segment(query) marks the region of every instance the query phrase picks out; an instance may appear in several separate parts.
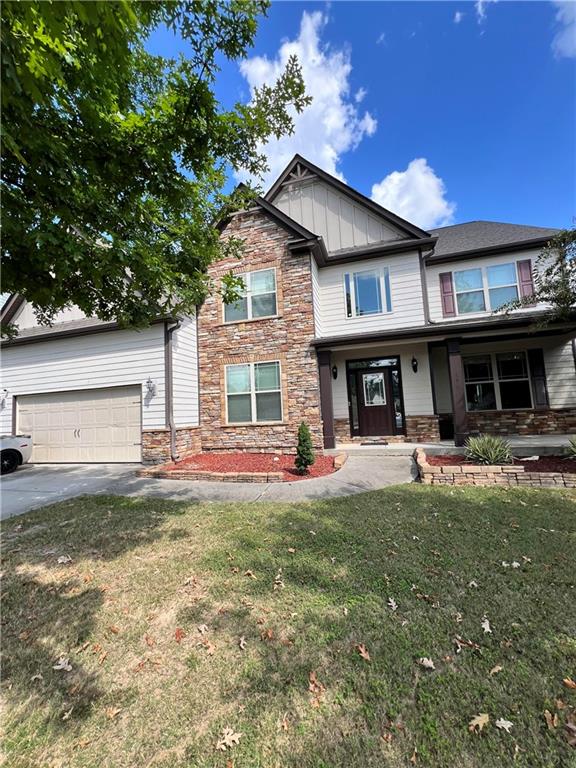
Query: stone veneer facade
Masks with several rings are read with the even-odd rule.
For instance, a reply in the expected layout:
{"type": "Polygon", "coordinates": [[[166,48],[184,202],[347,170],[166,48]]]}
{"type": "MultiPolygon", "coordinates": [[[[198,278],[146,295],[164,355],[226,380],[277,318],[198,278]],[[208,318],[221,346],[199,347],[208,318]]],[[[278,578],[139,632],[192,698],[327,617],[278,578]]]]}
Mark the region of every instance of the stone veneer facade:
{"type": "MultiPolygon", "coordinates": [[[[170,432],[168,428],[153,430],[143,430],[142,435],[142,461],[146,464],[158,464],[171,461],[170,444],[170,432]]],[[[200,452],[201,448],[200,431],[198,427],[184,427],[176,429],[176,451],[181,458],[200,452]]]]}
{"type": "Polygon", "coordinates": [[[241,262],[231,259],[219,261],[210,268],[210,276],[218,283],[219,278],[230,270],[239,274],[257,269],[276,268],[277,312],[276,317],[250,320],[224,324],[223,304],[215,292],[207,298],[198,315],[200,422],[202,450],[209,451],[296,452],[298,425],[304,420],[310,428],[314,445],[318,450],[323,446],[317,358],[309,343],[315,337],[310,260],[310,255],[292,255],[286,247],[291,235],[261,210],[251,210],[234,215],[223,232],[223,237],[233,236],[244,240],[244,252],[241,262]],[[225,365],[280,360],[282,393],[283,421],[279,423],[226,425],[225,365]]]}
{"type": "Polygon", "coordinates": [[[467,412],[467,431],[472,434],[479,433],[486,433],[500,435],[518,434],[522,435],[569,434],[576,432],[576,408],[559,409],[503,411],[467,412]]]}
{"type": "MultiPolygon", "coordinates": [[[[390,443],[403,442],[438,442],[440,438],[438,422],[438,416],[434,415],[406,415],[406,434],[401,434],[389,436],[382,436],[382,439],[390,443]]],[[[347,418],[339,418],[334,420],[334,430],[337,443],[347,443],[354,442],[359,443],[368,441],[372,439],[378,439],[378,437],[372,438],[365,436],[351,436],[349,421],[347,418]]]]}

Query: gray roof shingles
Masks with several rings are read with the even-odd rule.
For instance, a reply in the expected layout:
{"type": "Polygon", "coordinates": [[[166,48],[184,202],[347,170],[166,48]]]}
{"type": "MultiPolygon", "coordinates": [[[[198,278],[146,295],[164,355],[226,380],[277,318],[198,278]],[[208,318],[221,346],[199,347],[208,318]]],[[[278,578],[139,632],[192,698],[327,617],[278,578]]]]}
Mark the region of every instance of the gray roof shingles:
{"type": "Polygon", "coordinates": [[[430,234],[439,237],[431,260],[451,254],[469,251],[474,252],[484,248],[515,243],[525,240],[529,241],[538,238],[553,237],[559,230],[550,228],[485,221],[474,221],[430,230],[430,234]]]}

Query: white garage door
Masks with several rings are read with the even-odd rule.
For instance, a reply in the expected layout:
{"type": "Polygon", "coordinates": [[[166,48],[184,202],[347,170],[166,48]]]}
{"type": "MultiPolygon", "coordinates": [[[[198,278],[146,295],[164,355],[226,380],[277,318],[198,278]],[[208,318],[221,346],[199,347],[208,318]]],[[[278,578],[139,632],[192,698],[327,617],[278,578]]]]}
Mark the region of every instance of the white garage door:
{"type": "Polygon", "coordinates": [[[34,445],[31,462],[141,462],[141,391],[139,386],[134,386],[17,396],[18,432],[32,435],[34,445]]]}

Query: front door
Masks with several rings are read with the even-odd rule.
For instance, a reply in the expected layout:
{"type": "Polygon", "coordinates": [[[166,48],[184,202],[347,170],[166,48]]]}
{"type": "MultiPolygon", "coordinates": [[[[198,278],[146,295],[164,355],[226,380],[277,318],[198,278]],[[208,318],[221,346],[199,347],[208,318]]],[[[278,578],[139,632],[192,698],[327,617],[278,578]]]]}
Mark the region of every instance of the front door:
{"type": "Polygon", "coordinates": [[[391,435],[395,433],[394,425],[395,413],[394,402],[392,390],[390,368],[360,370],[356,372],[356,387],[358,407],[359,435],[366,436],[391,435]]]}

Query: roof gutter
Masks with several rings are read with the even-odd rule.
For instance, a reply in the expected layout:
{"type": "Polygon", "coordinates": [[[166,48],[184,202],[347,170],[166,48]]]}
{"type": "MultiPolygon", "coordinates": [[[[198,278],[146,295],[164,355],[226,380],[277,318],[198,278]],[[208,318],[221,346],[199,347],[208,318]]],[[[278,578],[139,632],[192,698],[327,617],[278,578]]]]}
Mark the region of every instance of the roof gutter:
{"type": "Polygon", "coordinates": [[[497,254],[519,251],[544,246],[551,240],[553,236],[535,238],[479,248],[471,250],[457,251],[450,253],[438,255],[430,254],[425,257],[425,261],[429,266],[446,263],[456,260],[460,260],[487,257],[497,254]]]}
{"type": "Polygon", "coordinates": [[[164,351],[165,373],[165,420],[166,426],[170,431],[170,454],[172,462],[177,462],[179,458],[176,448],[176,429],[174,421],[173,396],[173,333],[181,327],[181,321],[177,320],[175,324],[170,326],[168,320],[164,325],[164,351]]]}

